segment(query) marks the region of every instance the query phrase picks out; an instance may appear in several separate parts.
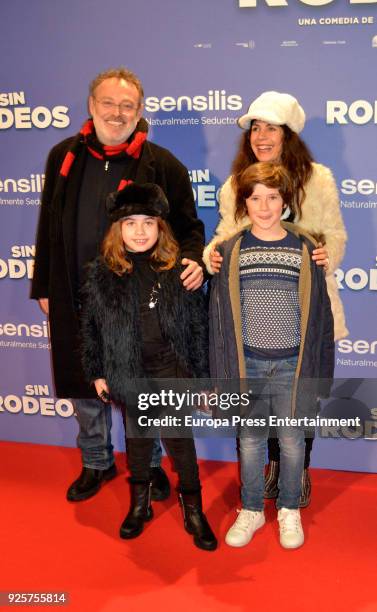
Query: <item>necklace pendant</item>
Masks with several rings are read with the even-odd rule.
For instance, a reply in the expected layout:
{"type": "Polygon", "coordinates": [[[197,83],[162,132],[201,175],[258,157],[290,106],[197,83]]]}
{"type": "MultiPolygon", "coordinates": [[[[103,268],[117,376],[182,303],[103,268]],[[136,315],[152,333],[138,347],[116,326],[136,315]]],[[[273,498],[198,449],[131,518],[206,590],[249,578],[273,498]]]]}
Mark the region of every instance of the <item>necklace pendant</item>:
{"type": "Polygon", "coordinates": [[[149,297],[149,301],[148,305],[150,309],[156,308],[155,307],[158,301],[158,291],[161,287],[160,283],[156,282],[153,286],[149,297]]]}

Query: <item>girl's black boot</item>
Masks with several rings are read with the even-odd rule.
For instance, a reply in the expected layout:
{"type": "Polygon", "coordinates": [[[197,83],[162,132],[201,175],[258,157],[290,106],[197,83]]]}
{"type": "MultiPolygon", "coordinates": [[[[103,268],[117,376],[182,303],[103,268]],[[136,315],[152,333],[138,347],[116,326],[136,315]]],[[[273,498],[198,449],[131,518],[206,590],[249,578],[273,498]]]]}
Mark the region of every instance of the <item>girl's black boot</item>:
{"type": "Polygon", "coordinates": [[[144,522],[151,520],[153,516],[153,512],[150,501],[151,499],[151,482],[134,482],[130,481],[131,491],[131,505],[128,513],[120,528],[120,537],[124,539],[129,539],[138,537],[142,533],[144,526],[144,522]]]}
{"type": "Polygon", "coordinates": [[[217,549],[217,540],[202,510],[202,502],[201,491],[190,493],[180,492],[179,497],[183,514],[185,530],[192,535],[196,546],[201,549],[211,551],[217,549]]]}

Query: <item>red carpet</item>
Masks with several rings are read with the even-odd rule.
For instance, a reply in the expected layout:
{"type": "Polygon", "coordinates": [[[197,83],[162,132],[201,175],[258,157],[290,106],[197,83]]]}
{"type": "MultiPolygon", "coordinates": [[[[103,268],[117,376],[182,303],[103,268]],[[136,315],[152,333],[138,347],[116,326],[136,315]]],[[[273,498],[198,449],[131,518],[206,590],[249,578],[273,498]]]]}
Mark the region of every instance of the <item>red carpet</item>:
{"type": "MultiPolygon", "coordinates": [[[[1,484],[0,493],[1,515],[0,540],[1,562],[0,591],[35,592],[64,591],[69,593],[70,603],[66,610],[113,612],[207,611],[377,612],[376,563],[377,539],[376,519],[377,509],[377,475],[319,470],[312,470],[314,495],[311,506],[302,512],[306,541],[304,547],[295,551],[285,551],[279,546],[276,513],[272,500],[266,504],[267,524],[244,549],[232,549],[224,543],[224,535],[235,517],[235,508],[238,502],[238,465],[218,462],[200,462],[205,508],[211,523],[219,538],[219,549],[211,554],[194,548],[191,537],[185,533],[174,493],[168,501],[154,504],[155,517],[138,540],[120,541],[117,531],[127,511],[128,497],[123,456],[116,456],[122,473],[90,500],[74,504],[65,501],[65,489],[81,470],[78,451],[64,448],[0,442],[1,484]]],[[[53,606],[35,606],[34,610],[45,610],[53,606]]],[[[165,466],[170,472],[170,464],[166,460],[165,466]]]]}

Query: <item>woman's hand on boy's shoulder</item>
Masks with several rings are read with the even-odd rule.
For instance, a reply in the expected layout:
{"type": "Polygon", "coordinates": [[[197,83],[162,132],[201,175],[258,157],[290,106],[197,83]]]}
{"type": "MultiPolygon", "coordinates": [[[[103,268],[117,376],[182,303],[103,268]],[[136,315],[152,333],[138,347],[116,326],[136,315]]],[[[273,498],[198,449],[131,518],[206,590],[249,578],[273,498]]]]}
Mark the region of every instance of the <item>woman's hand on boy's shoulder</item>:
{"type": "Polygon", "coordinates": [[[219,273],[221,269],[223,258],[217,249],[215,246],[215,248],[211,250],[209,256],[211,268],[214,274],[215,273],[219,273]]]}
{"type": "Polygon", "coordinates": [[[317,248],[313,250],[312,257],[313,261],[319,266],[323,266],[325,271],[327,271],[329,267],[329,256],[326,247],[319,243],[317,248]]]}
{"type": "Polygon", "coordinates": [[[191,291],[199,289],[203,283],[204,275],[202,267],[195,261],[187,258],[183,258],[181,264],[186,267],[182,273],[181,272],[180,279],[182,280],[184,288],[191,291]]]}

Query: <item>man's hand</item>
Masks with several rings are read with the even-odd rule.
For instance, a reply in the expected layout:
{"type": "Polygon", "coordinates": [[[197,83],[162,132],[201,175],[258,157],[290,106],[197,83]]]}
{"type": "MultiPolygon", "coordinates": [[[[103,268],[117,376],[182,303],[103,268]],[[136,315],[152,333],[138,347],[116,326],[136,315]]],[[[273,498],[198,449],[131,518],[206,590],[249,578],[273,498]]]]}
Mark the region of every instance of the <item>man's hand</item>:
{"type": "Polygon", "coordinates": [[[49,299],[47,298],[40,298],[38,299],[39,305],[44,314],[47,315],[49,314],[49,299]]]}
{"type": "Polygon", "coordinates": [[[107,403],[110,401],[109,390],[105,379],[101,378],[95,380],[94,383],[98,397],[104,402],[107,403]]]}
{"type": "Polygon", "coordinates": [[[187,266],[180,276],[180,278],[183,282],[184,287],[188,290],[196,290],[200,288],[203,282],[204,276],[202,267],[196,262],[187,258],[183,258],[181,262],[183,266],[187,266]]]}
{"type": "Polygon", "coordinates": [[[214,273],[218,273],[220,270],[222,265],[223,259],[223,258],[220,254],[216,249],[213,249],[210,253],[209,255],[210,263],[212,269],[214,273]]]}
{"type": "Polygon", "coordinates": [[[329,258],[328,253],[325,247],[320,243],[319,243],[317,248],[313,251],[312,258],[314,262],[318,265],[324,267],[325,271],[327,271],[329,267],[329,258]]]}

